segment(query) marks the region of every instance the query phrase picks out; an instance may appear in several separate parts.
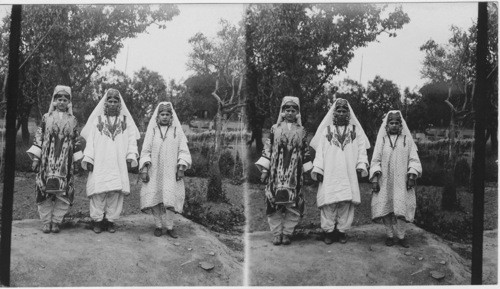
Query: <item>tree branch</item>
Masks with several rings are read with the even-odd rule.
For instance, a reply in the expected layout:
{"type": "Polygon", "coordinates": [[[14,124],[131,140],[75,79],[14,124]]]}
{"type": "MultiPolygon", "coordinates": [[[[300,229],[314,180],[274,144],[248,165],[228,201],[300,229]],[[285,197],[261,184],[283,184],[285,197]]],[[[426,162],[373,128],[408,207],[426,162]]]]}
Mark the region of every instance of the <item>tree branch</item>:
{"type": "Polygon", "coordinates": [[[211,95],[214,96],[214,97],[217,101],[219,105],[223,105],[223,103],[220,97],[218,96],[217,91],[219,87],[219,79],[217,79],[216,82],[216,86],[214,90],[211,95]]]}

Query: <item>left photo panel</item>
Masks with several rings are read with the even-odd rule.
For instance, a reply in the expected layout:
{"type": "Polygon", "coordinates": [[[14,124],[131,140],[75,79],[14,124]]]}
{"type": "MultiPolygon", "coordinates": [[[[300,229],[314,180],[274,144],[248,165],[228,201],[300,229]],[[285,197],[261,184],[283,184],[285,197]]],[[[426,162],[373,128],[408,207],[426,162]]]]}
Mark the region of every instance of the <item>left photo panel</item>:
{"type": "Polygon", "coordinates": [[[246,144],[250,139],[245,113],[245,4],[64,5],[1,5],[0,75],[3,82],[0,111],[0,165],[1,255],[0,280],[2,285],[19,287],[88,286],[243,286],[245,282],[245,183],[248,167],[246,144]],[[20,32],[17,50],[12,44],[16,29],[20,32]]]}

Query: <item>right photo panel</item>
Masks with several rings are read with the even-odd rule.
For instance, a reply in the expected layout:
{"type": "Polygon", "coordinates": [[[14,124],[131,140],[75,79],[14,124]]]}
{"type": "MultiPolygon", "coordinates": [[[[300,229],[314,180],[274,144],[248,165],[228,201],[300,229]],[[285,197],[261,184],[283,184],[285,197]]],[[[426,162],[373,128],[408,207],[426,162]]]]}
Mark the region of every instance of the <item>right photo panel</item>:
{"type": "Polygon", "coordinates": [[[444,285],[497,284],[498,260],[498,142],[498,3],[449,2],[439,3],[248,4],[245,15],[246,95],[246,122],[251,135],[247,150],[245,284],[251,286],[444,285]]]}

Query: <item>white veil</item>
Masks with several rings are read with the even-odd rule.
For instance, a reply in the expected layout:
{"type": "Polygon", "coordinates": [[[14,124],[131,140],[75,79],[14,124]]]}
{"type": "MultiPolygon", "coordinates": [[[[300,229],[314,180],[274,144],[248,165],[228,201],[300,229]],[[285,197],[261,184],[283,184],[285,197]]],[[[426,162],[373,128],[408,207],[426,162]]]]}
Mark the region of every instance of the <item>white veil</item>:
{"type": "Polygon", "coordinates": [[[148,131],[152,130],[157,124],[156,119],[157,119],[159,107],[162,105],[165,105],[170,106],[172,113],[172,125],[177,128],[176,130],[176,134],[183,138],[187,141],[187,139],[185,135],[180,122],[178,118],[171,102],[160,102],[156,107],[152,115],[148,125],[147,130],[148,131]]]}
{"type": "MultiPolygon", "coordinates": [[[[111,89],[108,89],[95,108],[89,117],[85,125],[80,134],[83,138],[87,139],[91,130],[91,128],[94,124],[96,118],[100,115],[104,115],[104,106],[108,93],[111,89]]],[[[123,115],[127,117],[127,128],[134,130],[136,139],[140,139],[141,137],[140,133],[122,97],[120,91],[116,90],[119,94],[121,105],[120,115],[123,115]]]]}
{"type": "Polygon", "coordinates": [[[310,142],[310,146],[315,149],[316,149],[322,136],[323,136],[323,132],[328,125],[333,124],[333,115],[335,107],[337,101],[341,100],[345,100],[347,103],[349,108],[350,116],[349,125],[356,125],[356,134],[364,139],[366,149],[370,149],[370,143],[363,129],[355,115],[352,108],[347,100],[341,98],[337,98],[330,108],[328,112],[320,124],[314,136],[310,142]]]}

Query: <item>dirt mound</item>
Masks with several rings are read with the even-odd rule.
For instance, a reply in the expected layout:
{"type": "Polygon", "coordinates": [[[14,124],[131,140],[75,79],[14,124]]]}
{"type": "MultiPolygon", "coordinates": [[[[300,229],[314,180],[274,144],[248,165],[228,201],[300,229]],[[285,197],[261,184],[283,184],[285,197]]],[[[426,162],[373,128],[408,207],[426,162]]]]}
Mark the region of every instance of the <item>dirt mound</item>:
{"type": "Polygon", "coordinates": [[[207,229],[176,214],[175,224],[180,238],[174,239],[167,236],[157,237],[153,236],[154,224],[151,216],[142,214],[123,217],[117,222],[118,230],[113,234],[106,232],[95,234],[84,222],[68,223],[59,234],[43,234],[40,229],[42,223],[38,220],[27,220],[13,222],[11,264],[11,285],[26,287],[40,286],[44,287],[55,286],[178,286],[182,285],[197,286],[231,285],[236,286],[243,284],[243,258],[242,253],[232,251],[222,243],[207,229]],[[201,264],[215,267],[210,270],[202,269],[201,264]]]}
{"type": "MultiPolygon", "coordinates": [[[[292,244],[288,246],[275,246],[271,244],[271,232],[261,232],[251,233],[249,238],[250,246],[248,258],[250,274],[249,279],[250,285],[262,286],[279,285],[285,286],[366,285],[470,285],[470,262],[461,257],[447,245],[437,236],[412,225],[408,231],[410,247],[406,249],[399,246],[388,247],[384,245],[385,235],[384,228],[380,225],[371,224],[353,228],[349,233],[348,243],[344,244],[336,243],[329,245],[317,240],[318,235],[314,233],[299,235],[295,237],[292,244]],[[430,275],[433,270],[444,274],[444,278],[439,281],[430,275]]],[[[485,284],[497,284],[497,236],[496,232],[485,233],[484,262],[485,284]]]]}

